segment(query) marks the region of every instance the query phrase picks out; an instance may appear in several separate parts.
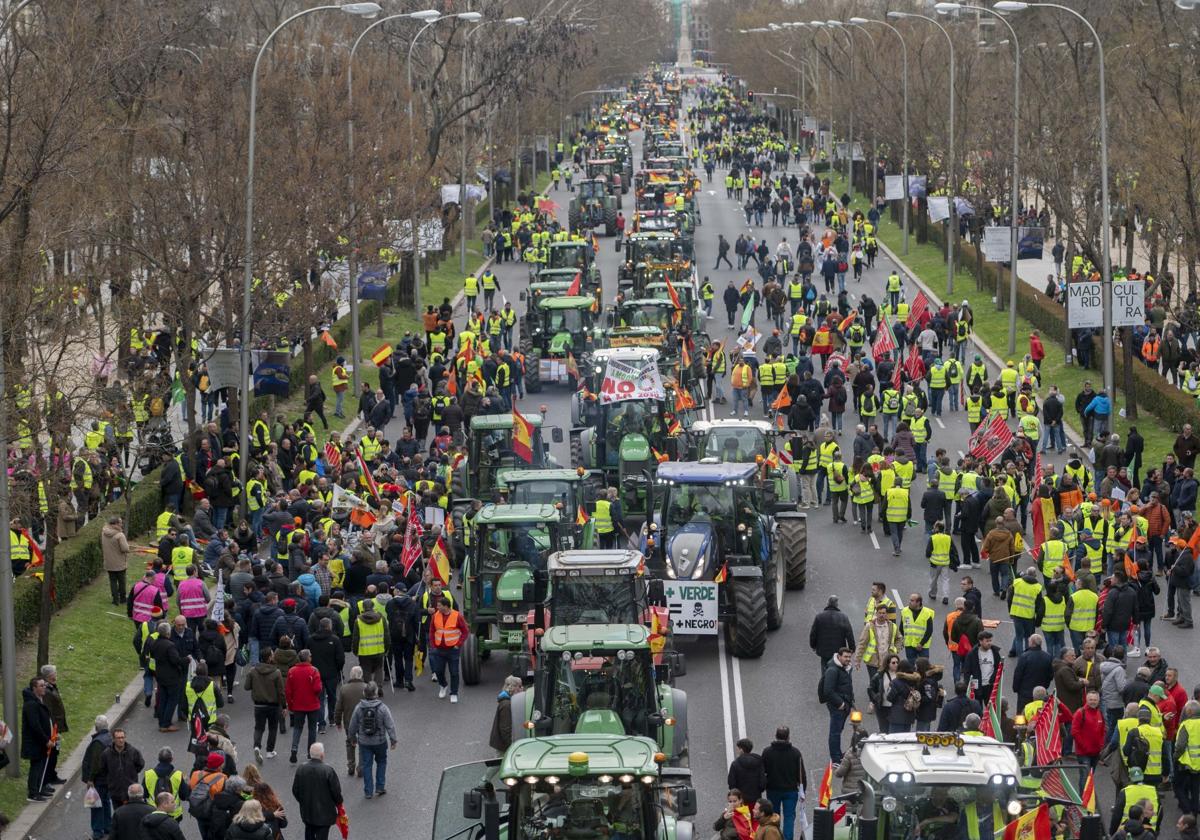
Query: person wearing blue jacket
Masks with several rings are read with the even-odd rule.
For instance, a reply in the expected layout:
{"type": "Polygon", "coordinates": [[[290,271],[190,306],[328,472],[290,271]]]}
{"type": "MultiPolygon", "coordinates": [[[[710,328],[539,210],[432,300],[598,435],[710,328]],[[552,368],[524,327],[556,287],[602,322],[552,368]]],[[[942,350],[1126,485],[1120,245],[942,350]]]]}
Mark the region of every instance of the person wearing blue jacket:
{"type": "Polygon", "coordinates": [[[1111,414],[1111,401],[1105,389],[1100,389],[1084,409],[1084,416],[1092,418],[1093,435],[1097,437],[1108,434],[1111,414]]]}
{"type": "Polygon", "coordinates": [[[309,612],[317,608],[321,594],[321,589],[314,575],[310,572],[305,572],[298,577],[296,581],[302,589],[304,597],[309,606],[309,612]]]}

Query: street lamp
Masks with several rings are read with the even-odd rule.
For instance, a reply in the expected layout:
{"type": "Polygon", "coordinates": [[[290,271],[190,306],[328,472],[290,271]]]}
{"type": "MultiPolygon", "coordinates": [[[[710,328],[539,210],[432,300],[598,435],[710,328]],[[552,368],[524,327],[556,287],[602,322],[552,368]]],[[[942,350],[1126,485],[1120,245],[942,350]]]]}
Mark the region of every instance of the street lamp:
{"type": "MultiPolygon", "coordinates": [[[[460,153],[459,203],[460,213],[460,272],[466,273],[466,254],[467,224],[466,209],[467,205],[466,184],[466,157],[468,122],[465,113],[462,119],[462,133],[460,153]]],[[[527,19],[520,16],[480,22],[467,33],[464,39],[464,49],[461,64],[461,74],[462,94],[465,101],[467,95],[469,50],[472,36],[485,26],[496,23],[520,27],[527,23],[527,19]]],[[[489,193],[489,201],[495,200],[489,193]]]]}
{"type": "MultiPolygon", "coordinates": [[[[847,192],[853,191],[852,175],[853,167],[853,158],[854,98],[850,96],[848,106],[847,176],[847,192]]],[[[843,26],[842,21],[828,20],[824,22],[833,30],[840,30],[847,36],[850,46],[848,53],[849,61],[849,67],[848,80],[852,90],[854,82],[854,42],[853,37],[849,30],[843,26]]]]}
{"type": "Polygon", "coordinates": [[[947,275],[947,295],[953,295],[954,261],[954,242],[957,235],[957,218],[955,202],[956,183],[955,138],[955,71],[956,63],[953,41],[945,27],[932,18],[924,15],[889,10],[888,16],[895,19],[904,18],[913,18],[925,20],[939,29],[946,39],[949,49],[950,62],[949,85],[949,140],[948,219],[946,243],[947,275]]]}
{"type": "MultiPolygon", "coordinates": [[[[241,344],[241,379],[239,449],[239,477],[243,488],[247,485],[249,459],[249,413],[251,370],[251,295],[253,268],[253,213],[257,91],[258,73],[262,58],[276,35],[292,22],[316,12],[334,10],[365,18],[371,18],[379,14],[381,7],[376,2],[357,2],[353,3],[321,5],[297,12],[276,26],[260,46],[254,62],[250,83],[244,248],[244,261],[241,344]]],[[[242,511],[244,516],[247,494],[242,493],[242,511]]]]}
{"type": "Polygon", "coordinates": [[[908,103],[908,56],[906,42],[901,33],[896,27],[884,20],[869,19],[860,17],[852,17],[849,22],[861,26],[872,23],[884,26],[895,34],[901,43],[902,55],[903,145],[902,179],[903,177],[902,220],[904,232],[903,255],[909,255],[910,222],[908,133],[909,129],[908,103]]]}
{"type": "MultiPolygon", "coordinates": [[[[970,7],[971,11],[978,11],[992,16],[1001,21],[1009,31],[1014,54],[1012,161],[1010,237],[1010,278],[1008,324],[1008,351],[1010,355],[1016,352],[1016,311],[1018,275],[1017,267],[1019,244],[1017,217],[1020,199],[1019,186],[1019,113],[1021,66],[1020,62],[1021,48],[1017,33],[1009,21],[997,11],[984,7],[970,7]]],[[[964,8],[960,2],[939,2],[934,7],[939,14],[948,14],[964,8]]],[[[997,306],[1000,298],[997,292],[997,306]]]]}
{"type": "MultiPolygon", "coordinates": [[[[393,14],[374,21],[359,34],[353,44],[347,66],[347,87],[349,112],[347,120],[348,140],[348,187],[350,199],[350,218],[354,218],[356,214],[356,205],[353,182],[354,143],[353,76],[354,60],[359,47],[368,33],[385,23],[400,19],[428,21],[430,17],[441,17],[435,9],[414,12],[393,14]]],[[[361,381],[359,339],[360,333],[356,249],[352,244],[348,258],[351,334],[352,393],[358,394],[361,381]]]]}
{"type": "MultiPolygon", "coordinates": [[[[477,22],[483,18],[480,12],[465,12],[442,16],[440,12],[431,9],[413,15],[426,23],[416,34],[410,43],[407,55],[407,85],[409,97],[407,112],[410,132],[410,145],[415,151],[415,128],[413,104],[415,96],[412,67],[412,58],[414,49],[422,34],[440,21],[455,19],[467,22],[477,22]]],[[[419,198],[414,185],[412,216],[410,221],[411,231],[414,307],[419,316],[421,310],[420,243],[420,213],[418,208],[419,198]]]]}
{"type": "MultiPolygon", "coordinates": [[[[1001,0],[992,7],[999,12],[1019,12],[1032,7],[1057,9],[1073,15],[1088,28],[1098,51],[1099,67],[1101,213],[1099,229],[1102,249],[1102,339],[1104,388],[1115,406],[1114,365],[1112,343],[1112,283],[1109,226],[1111,217],[1109,187],[1105,67],[1103,44],[1097,31],[1087,18],[1070,7],[1056,3],[1040,2],[1023,2],[1019,0],[1001,0]]],[[[1184,10],[1200,6],[1200,0],[1176,0],[1176,5],[1184,10]]]]}

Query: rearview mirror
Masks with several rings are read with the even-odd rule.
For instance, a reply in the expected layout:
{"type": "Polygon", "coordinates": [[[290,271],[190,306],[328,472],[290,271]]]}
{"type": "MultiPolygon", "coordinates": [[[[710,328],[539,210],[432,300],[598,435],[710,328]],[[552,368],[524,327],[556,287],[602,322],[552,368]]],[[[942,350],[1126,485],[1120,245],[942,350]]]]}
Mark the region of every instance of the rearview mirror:
{"type": "Polygon", "coordinates": [[[463,818],[469,820],[479,820],[482,815],[483,797],[481,792],[477,790],[469,790],[464,792],[463,797],[463,818]]]}
{"type": "Polygon", "coordinates": [[[527,678],[532,668],[532,658],[530,654],[526,653],[516,653],[511,656],[510,662],[512,675],[517,677],[523,680],[527,678]]]}
{"type": "Polygon", "coordinates": [[[664,581],[661,579],[653,579],[648,582],[647,589],[647,597],[651,605],[662,605],[666,603],[664,581]]]}
{"type": "Polygon", "coordinates": [[[527,604],[532,603],[536,598],[536,582],[531,579],[524,582],[522,588],[522,601],[527,604]]]}
{"type": "Polygon", "coordinates": [[[668,660],[672,676],[678,678],[686,675],[687,671],[685,654],[678,651],[673,651],[668,654],[668,660]]]}
{"type": "Polygon", "coordinates": [[[562,443],[564,440],[564,434],[562,428],[556,426],[551,428],[551,438],[553,443],[562,443]]]}
{"type": "Polygon", "coordinates": [[[519,300],[522,301],[526,300],[527,291],[522,289],[519,293],[519,300]]]}
{"type": "Polygon", "coordinates": [[[695,789],[689,786],[683,786],[675,789],[675,802],[677,815],[682,818],[694,817],[697,813],[697,802],[695,789]]]}

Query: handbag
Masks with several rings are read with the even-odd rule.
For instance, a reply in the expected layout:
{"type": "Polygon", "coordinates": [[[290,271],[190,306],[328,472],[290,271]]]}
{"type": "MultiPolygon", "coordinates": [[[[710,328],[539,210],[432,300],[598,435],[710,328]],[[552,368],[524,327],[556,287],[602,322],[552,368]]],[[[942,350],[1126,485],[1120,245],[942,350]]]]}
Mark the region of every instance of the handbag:
{"type": "Polygon", "coordinates": [[[838,262],[837,269],[839,273],[843,273],[848,270],[848,266],[847,262],[843,260],[838,262]]]}
{"type": "Polygon", "coordinates": [[[234,660],[235,665],[239,667],[246,667],[249,663],[249,650],[248,645],[242,645],[236,649],[234,660]]]}

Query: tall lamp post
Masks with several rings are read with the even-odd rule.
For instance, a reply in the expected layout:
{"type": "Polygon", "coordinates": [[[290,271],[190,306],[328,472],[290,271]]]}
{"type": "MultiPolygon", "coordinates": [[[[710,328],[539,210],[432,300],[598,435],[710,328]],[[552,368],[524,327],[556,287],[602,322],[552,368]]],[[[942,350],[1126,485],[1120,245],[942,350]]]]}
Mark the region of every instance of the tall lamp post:
{"type": "MultiPolygon", "coordinates": [[[[407,85],[409,96],[407,115],[409,124],[410,146],[415,150],[415,124],[413,103],[415,98],[412,61],[414,49],[422,34],[440,21],[456,19],[468,22],[477,22],[483,18],[481,12],[463,12],[444,16],[439,13],[437,16],[428,15],[422,18],[426,23],[416,34],[410,43],[407,54],[407,85]]],[[[419,316],[421,309],[420,242],[420,224],[419,199],[414,185],[412,217],[410,222],[414,289],[414,307],[419,316]]]]}
{"type": "Polygon", "coordinates": [[[954,243],[957,236],[957,220],[955,197],[957,180],[955,150],[955,72],[956,64],[953,40],[946,28],[931,17],[914,13],[907,13],[893,10],[888,12],[890,18],[912,18],[924,20],[934,25],[945,36],[949,49],[950,68],[949,77],[949,140],[948,219],[946,243],[947,277],[947,295],[953,295],[954,263],[954,243]]]}
{"type": "Polygon", "coordinates": [[[939,2],[934,7],[939,14],[948,14],[966,8],[974,12],[986,13],[1001,21],[1009,31],[1014,50],[1012,160],[1010,254],[1010,273],[1008,330],[1008,351],[1010,355],[1016,352],[1016,309],[1018,282],[1017,266],[1019,243],[1017,216],[1020,203],[1019,158],[1020,81],[1021,77],[1021,47],[1016,31],[1008,20],[998,12],[986,7],[965,7],[959,2],[939,2]]]}
{"type": "MultiPolygon", "coordinates": [[[[1099,66],[1099,106],[1101,201],[1101,218],[1099,227],[1102,250],[1102,342],[1104,387],[1115,408],[1114,365],[1112,342],[1112,285],[1109,226],[1111,216],[1109,184],[1105,65],[1103,44],[1096,29],[1086,17],[1068,6],[1044,2],[1022,2],[1018,0],[1001,0],[992,7],[998,12],[1020,12],[1032,7],[1057,9],[1071,14],[1084,24],[1091,33],[1098,52],[1099,66]]],[[[1176,5],[1183,9],[1196,8],[1200,0],[1176,0],[1176,5]]]]}
{"type": "MultiPolygon", "coordinates": [[[[466,273],[466,250],[467,234],[466,213],[467,201],[466,170],[468,121],[465,114],[463,118],[460,154],[459,202],[460,212],[460,272],[466,273]]],[[[465,101],[468,85],[468,68],[471,40],[475,33],[485,26],[499,23],[512,26],[524,26],[527,22],[526,18],[518,16],[496,20],[484,21],[469,30],[464,40],[464,50],[461,65],[461,75],[462,95],[465,101]]],[[[494,199],[489,192],[488,200],[493,203],[494,199]]]]}
{"type": "MultiPolygon", "coordinates": [[[[852,192],[853,188],[852,174],[853,176],[854,142],[853,134],[854,126],[854,97],[849,97],[848,111],[847,176],[847,193],[852,192]]],[[[850,90],[853,90],[855,70],[855,42],[851,30],[840,21],[834,20],[829,20],[825,23],[833,30],[841,31],[846,35],[850,46],[848,53],[849,59],[849,70],[848,77],[850,90]]]]}
{"type": "MultiPolygon", "coordinates": [[[[2,657],[4,718],[16,734],[19,721],[19,711],[17,705],[17,690],[15,640],[15,617],[13,601],[13,576],[7,572],[11,567],[11,539],[6,535],[0,539],[0,593],[0,657],[2,657]]],[[[0,398],[0,439],[5,442],[2,449],[3,461],[0,465],[0,528],[8,529],[10,521],[9,498],[7,432],[7,400],[0,398]]],[[[19,739],[14,736],[7,749],[9,760],[6,771],[8,776],[14,778],[20,775],[19,739]]],[[[4,307],[0,306],[0,397],[6,394],[6,371],[4,354],[4,307]]],[[[0,37],[5,33],[20,11],[34,0],[21,0],[0,23],[0,37]]]]}
{"type": "Polygon", "coordinates": [[[902,180],[903,186],[902,209],[902,224],[904,232],[903,255],[909,255],[910,226],[909,171],[908,137],[909,131],[908,61],[907,43],[898,28],[884,20],[870,19],[859,17],[854,17],[849,20],[851,24],[862,26],[873,24],[884,26],[897,36],[902,48],[902,102],[903,122],[902,135],[902,180]]]}
{"type": "MultiPolygon", "coordinates": [[[[250,83],[244,246],[244,267],[242,305],[240,421],[239,438],[239,477],[243,487],[247,484],[249,459],[249,406],[251,391],[251,296],[253,269],[253,216],[257,86],[259,68],[265,52],[279,32],[294,21],[319,11],[339,11],[362,17],[372,18],[382,10],[376,2],[357,2],[342,4],[330,4],[313,7],[294,14],[275,27],[260,47],[254,62],[250,83]]],[[[243,493],[242,509],[244,514],[247,494],[243,493]]]]}
{"type": "MultiPolygon", "coordinates": [[[[347,176],[350,205],[350,218],[354,219],[357,211],[354,189],[353,164],[354,158],[354,114],[353,101],[354,97],[353,74],[354,60],[359,47],[368,33],[387,22],[402,19],[427,21],[431,17],[440,17],[435,9],[415,12],[394,14],[376,20],[360,33],[353,44],[347,66],[347,100],[349,113],[347,118],[348,164],[347,176]]],[[[353,242],[348,259],[351,328],[352,394],[358,394],[361,382],[359,340],[358,270],[355,247],[353,242]]]]}

